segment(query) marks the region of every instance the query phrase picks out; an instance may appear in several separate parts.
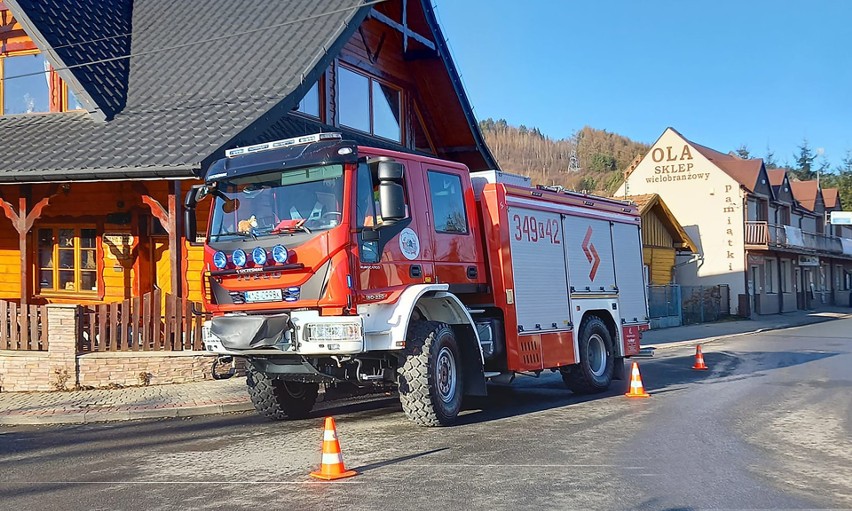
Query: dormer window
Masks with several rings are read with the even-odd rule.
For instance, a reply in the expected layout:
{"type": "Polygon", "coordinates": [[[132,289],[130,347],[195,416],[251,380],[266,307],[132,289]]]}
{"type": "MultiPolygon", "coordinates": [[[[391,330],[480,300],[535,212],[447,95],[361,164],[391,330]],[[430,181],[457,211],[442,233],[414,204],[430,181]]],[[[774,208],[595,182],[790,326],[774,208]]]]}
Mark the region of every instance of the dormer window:
{"type": "Polygon", "coordinates": [[[65,111],[84,108],[68,89],[66,85],[13,16],[0,0],[0,115],[14,115],[65,111]]]}
{"type": "Polygon", "coordinates": [[[29,52],[31,53],[6,56],[0,56],[0,98],[2,98],[2,114],[7,115],[50,112],[50,79],[49,66],[43,56],[39,53],[29,52]]]}

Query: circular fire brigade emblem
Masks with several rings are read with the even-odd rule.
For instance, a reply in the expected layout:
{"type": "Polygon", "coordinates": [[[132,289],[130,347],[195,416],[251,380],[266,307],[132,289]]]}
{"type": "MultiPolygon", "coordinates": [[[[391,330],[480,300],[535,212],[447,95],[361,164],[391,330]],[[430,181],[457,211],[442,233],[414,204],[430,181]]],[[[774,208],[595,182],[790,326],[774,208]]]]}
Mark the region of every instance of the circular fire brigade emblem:
{"type": "Polygon", "coordinates": [[[410,260],[414,260],[419,256],[420,250],[420,243],[417,234],[410,228],[404,228],[399,235],[399,245],[402,252],[405,257],[410,260]]]}

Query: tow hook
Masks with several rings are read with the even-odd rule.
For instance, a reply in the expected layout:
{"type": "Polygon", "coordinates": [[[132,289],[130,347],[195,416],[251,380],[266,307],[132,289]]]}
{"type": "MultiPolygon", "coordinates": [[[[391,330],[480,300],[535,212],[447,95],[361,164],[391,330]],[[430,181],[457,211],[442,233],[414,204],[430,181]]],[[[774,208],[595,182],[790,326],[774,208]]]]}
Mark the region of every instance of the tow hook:
{"type": "Polygon", "coordinates": [[[211,375],[214,380],[218,380],[227,379],[235,375],[236,371],[236,367],[235,360],[233,356],[226,355],[217,357],[213,362],[211,371],[211,375]],[[221,373],[218,372],[219,366],[229,365],[227,372],[221,373]]]}

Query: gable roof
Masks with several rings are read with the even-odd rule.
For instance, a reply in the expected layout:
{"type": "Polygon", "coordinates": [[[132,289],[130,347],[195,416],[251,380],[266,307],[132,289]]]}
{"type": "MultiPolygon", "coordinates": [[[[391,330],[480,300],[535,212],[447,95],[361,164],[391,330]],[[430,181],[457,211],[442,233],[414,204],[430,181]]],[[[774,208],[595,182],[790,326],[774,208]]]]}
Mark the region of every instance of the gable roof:
{"type": "MultiPolygon", "coordinates": [[[[0,182],[34,182],[54,179],[81,180],[195,176],[224,149],[245,141],[254,142],[277,123],[299,130],[286,136],[306,134],[298,128],[312,123],[283,122],[373,9],[362,0],[289,0],[284,8],[279,0],[206,0],[202,9],[197,2],[145,0],[5,0],[11,10],[76,95],[91,109],[90,113],[40,114],[0,117],[0,140],[15,150],[0,152],[0,182]]],[[[487,167],[493,164],[465,97],[459,101],[468,119],[474,119],[471,129],[474,141],[481,141],[472,150],[487,167]]],[[[454,68],[444,61],[453,82],[459,81],[454,68]]],[[[424,10],[432,15],[429,1],[421,0],[424,10]]],[[[397,144],[392,149],[406,150],[397,144]]]]}
{"type": "Polygon", "coordinates": [[[773,194],[776,201],[787,204],[791,203],[794,201],[788,198],[792,198],[792,192],[789,184],[790,180],[788,175],[789,169],[783,168],[777,168],[775,169],[767,169],[767,173],[773,194]],[[785,182],[788,184],[782,191],[782,188],[785,182]]]}
{"type": "Polygon", "coordinates": [[[820,189],[816,180],[809,180],[807,181],[790,181],[790,185],[793,196],[800,206],[814,213],[817,203],[820,189]]]}
{"type": "Polygon", "coordinates": [[[640,215],[643,217],[648,213],[654,211],[659,219],[666,228],[673,240],[676,249],[681,251],[686,250],[696,253],[698,252],[696,244],[691,239],[661,197],[657,194],[645,194],[641,195],[619,197],[619,200],[626,200],[634,202],[639,208],[640,215]]]}
{"type": "Polygon", "coordinates": [[[763,164],[763,160],[759,158],[744,159],[733,155],[722,153],[702,145],[689,141],[689,142],[696,150],[744,187],[751,192],[755,192],[763,164]]]}
{"type": "Polygon", "coordinates": [[[823,188],[822,192],[824,203],[826,209],[833,209],[837,208],[840,209],[839,198],[839,193],[838,189],[834,188],[823,188]]]}
{"type": "Polygon", "coordinates": [[[789,169],[783,168],[778,168],[774,169],[767,169],[767,174],[768,174],[771,186],[776,187],[781,186],[786,176],[789,169]]]}

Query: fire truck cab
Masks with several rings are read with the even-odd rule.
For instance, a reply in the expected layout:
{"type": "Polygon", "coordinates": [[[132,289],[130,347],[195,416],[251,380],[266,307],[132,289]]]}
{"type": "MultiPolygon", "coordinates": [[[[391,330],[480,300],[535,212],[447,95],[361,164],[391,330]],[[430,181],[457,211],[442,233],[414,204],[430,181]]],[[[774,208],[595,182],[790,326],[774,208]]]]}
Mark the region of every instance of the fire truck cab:
{"type": "Polygon", "coordinates": [[[487,379],[510,381],[518,374],[537,375],[547,369],[560,372],[569,388],[578,392],[603,392],[620,373],[624,358],[638,353],[640,333],[648,324],[644,287],[638,213],[633,205],[621,201],[505,183],[511,176],[497,172],[471,173],[461,164],[413,154],[360,146],[334,133],[324,133],[229,150],[209,167],[204,184],[193,187],[186,196],[188,236],[193,240],[195,206],[206,195],[212,199],[205,246],[205,305],[214,315],[204,330],[205,350],[224,356],[246,357],[248,391],[258,412],[272,419],[304,417],[314,407],[320,385],[396,386],[406,415],[417,424],[432,426],[451,424],[460,412],[464,395],[485,395],[487,379]]]}

